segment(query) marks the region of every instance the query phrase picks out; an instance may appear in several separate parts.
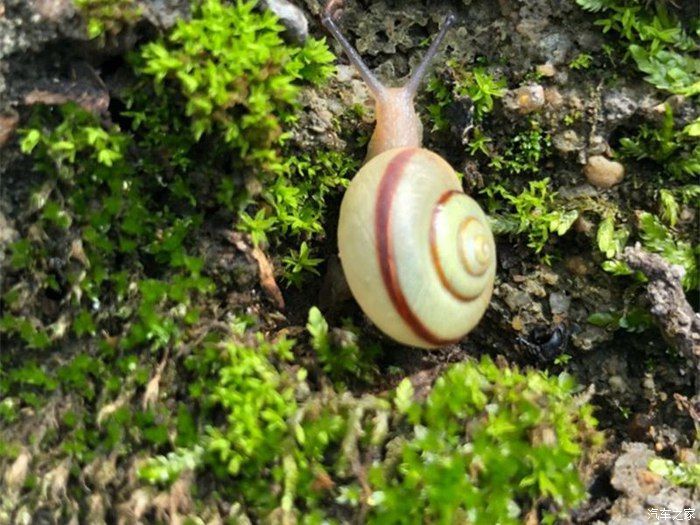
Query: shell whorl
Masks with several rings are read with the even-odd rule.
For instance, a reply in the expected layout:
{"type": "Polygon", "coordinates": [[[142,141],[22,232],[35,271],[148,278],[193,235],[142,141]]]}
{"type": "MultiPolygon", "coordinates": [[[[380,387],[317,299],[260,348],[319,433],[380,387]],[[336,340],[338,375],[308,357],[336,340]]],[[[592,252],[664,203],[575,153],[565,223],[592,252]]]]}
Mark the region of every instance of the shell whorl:
{"type": "Polygon", "coordinates": [[[442,346],[459,340],[479,322],[490,298],[495,271],[495,244],[485,216],[476,203],[462,192],[460,184],[452,168],[436,154],[420,148],[401,148],[382,153],[366,164],[352,181],[342,204],[338,235],[341,262],[353,294],[362,308],[378,327],[395,339],[406,344],[428,348],[442,346]]]}

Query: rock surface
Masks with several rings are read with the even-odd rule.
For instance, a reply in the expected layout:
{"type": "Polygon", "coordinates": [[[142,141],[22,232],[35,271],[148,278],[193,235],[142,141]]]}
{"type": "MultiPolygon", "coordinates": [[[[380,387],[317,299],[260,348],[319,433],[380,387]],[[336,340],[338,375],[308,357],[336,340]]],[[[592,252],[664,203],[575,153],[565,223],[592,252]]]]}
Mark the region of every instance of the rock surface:
{"type": "Polygon", "coordinates": [[[286,29],[287,35],[290,40],[297,43],[303,43],[308,36],[308,22],[302,10],[291,2],[287,0],[261,0],[260,6],[273,12],[279,19],[286,29]]]}

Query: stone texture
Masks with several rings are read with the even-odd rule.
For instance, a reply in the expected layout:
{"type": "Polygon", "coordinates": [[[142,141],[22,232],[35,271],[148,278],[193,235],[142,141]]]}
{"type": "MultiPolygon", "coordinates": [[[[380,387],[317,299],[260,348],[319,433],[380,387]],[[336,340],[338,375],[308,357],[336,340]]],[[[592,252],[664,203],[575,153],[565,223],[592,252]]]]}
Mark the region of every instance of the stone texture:
{"type": "Polygon", "coordinates": [[[588,182],[594,186],[601,188],[610,188],[620,183],[624,177],[624,166],[618,162],[610,160],[600,155],[590,156],[583,170],[588,182]]]}

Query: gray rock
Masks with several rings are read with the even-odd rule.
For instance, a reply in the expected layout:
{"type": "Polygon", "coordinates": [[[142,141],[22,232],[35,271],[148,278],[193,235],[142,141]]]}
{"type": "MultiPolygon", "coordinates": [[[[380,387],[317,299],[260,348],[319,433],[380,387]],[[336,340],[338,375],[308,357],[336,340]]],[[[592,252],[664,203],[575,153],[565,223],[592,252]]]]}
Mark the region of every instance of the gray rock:
{"type": "Polygon", "coordinates": [[[567,314],[569,310],[571,302],[571,298],[566,295],[567,294],[556,292],[552,292],[549,297],[549,302],[552,313],[560,315],[567,314]]]}
{"type": "Polygon", "coordinates": [[[569,129],[555,135],[552,140],[555,149],[562,153],[570,153],[581,150],[584,146],[584,140],[573,130],[569,129]]]}
{"type": "Polygon", "coordinates": [[[559,33],[552,33],[545,36],[539,41],[538,46],[542,58],[550,63],[554,66],[564,64],[568,53],[572,46],[572,42],[566,35],[559,33]]]}
{"type": "Polygon", "coordinates": [[[302,10],[292,3],[286,0],[262,0],[260,6],[271,11],[279,18],[281,24],[286,28],[286,32],[289,39],[294,42],[300,44],[304,42],[308,36],[308,22],[302,10]]]}
{"type": "Polygon", "coordinates": [[[634,525],[656,521],[650,513],[650,509],[665,509],[681,511],[686,508],[697,508],[699,502],[693,496],[690,489],[674,486],[662,477],[649,470],[649,462],[657,457],[654,452],[643,443],[623,443],[622,452],[614,464],[611,480],[611,485],[621,494],[610,510],[610,519],[607,525],[634,525]]]}
{"type": "Polygon", "coordinates": [[[629,119],[637,110],[638,104],[628,90],[623,89],[614,91],[607,93],[603,96],[603,106],[605,119],[609,124],[616,125],[629,119]]]}
{"type": "Polygon", "coordinates": [[[143,3],[144,9],[144,17],[156,27],[167,30],[171,28],[181,19],[187,19],[190,14],[190,4],[185,0],[150,0],[143,3]]]}

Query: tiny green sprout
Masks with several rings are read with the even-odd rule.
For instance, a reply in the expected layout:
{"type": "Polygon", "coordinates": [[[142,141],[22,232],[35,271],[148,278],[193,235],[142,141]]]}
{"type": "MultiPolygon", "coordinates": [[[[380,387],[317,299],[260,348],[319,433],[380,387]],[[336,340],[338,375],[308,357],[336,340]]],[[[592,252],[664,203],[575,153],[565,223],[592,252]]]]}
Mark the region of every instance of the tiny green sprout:
{"type": "Polygon", "coordinates": [[[163,456],[157,456],[148,460],[139,467],[137,472],[140,479],[152,485],[169,485],[179,478],[183,471],[188,470],[195,470],[202,462],[202,458],[204,451],[203,447],[198,445],[191,449],[178,449],[163,456]]]}
{"type": "Polygon", "coordinates": [[[584,70],[589,68],[592,64],[593,58],[590,54],[584,52],[580,52],[569,64],[569,68],[575,70],[584,70]]]}
{"type": "Polygon", "coordinates": [[[505,79],[496,79],[483,68],[477,67],[465,75],[464,80],[456,85],[456,94],[469,96],[474,104],[476,117],[479,118],[492,111],[495,99],[503,97],[506,91],[506,83],[505,79]]]}
{"type": "Polygon", "coordinates": [[[236,228],[250,234],[254,245],[259,246],[266,246],[268,243],[268,234],[273,231],[278,222],[276,217],[272,216],[268,216],[268,211],[264,208],[260,208],[252,218],[248,213],[242,211],[239,215],[239,222],[236,228]]]}
{"type": "Polygon", "coordinates": [[[285,267],[285,278],[289,283],[299,287],[302,285],[304,279],[307,274],[320,275],[319,271],[316,268],[324,259],[312,257],[308,245],[305,240],[300,246],[299,250],[290,250],[290,254],[282,259],[285,267]]]}
{"type": "Polygon", "coordinates": [[[669,459],[653,458],[648,465],[649,470],[664,477],[676,485],[695,488],[700,486],[700,463],[676,463],[669,459]]]}
{"type": "Polygon", "coordinates": [[[566,365],[572,358],[573,357],[569,354],[565,353],[561,354],[555,358],[554,363],[557,365],[566,365]]]}
{"type": "Polygon", "coordinates": [[[468,147],[470,155],[475,155],[479,152],[483,154],[488,156],[490,154],[489,143],[491,143],[492,139],[484,134],[480,128],[476,127],[473,131],[472,136],[469,142],[468,147]]]}
{"type": "Polygon", "coordinates": [[[360,339],[357,333],[357,329],[349,325],[342,329],[335,329],[331,332],[327,322],[317,307],[313,307],[309,310],[308,321],[306,327],[311,337],[311,344],[316,353],[324,371],[328,373],[335,381],[353,377],[361,379],[369,379],[374,372],[374,358],[378,351],[377,345],[368,343],[360,339]]]}

